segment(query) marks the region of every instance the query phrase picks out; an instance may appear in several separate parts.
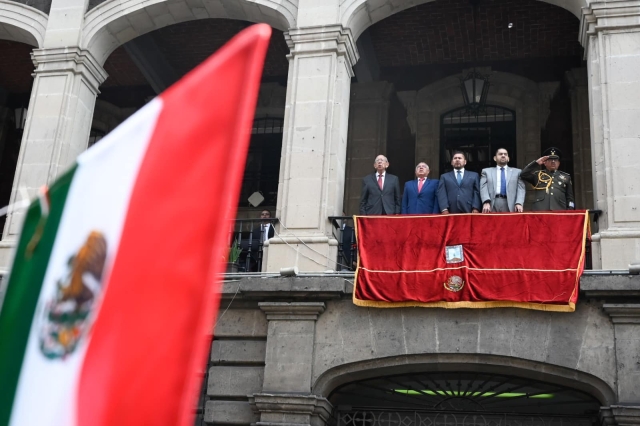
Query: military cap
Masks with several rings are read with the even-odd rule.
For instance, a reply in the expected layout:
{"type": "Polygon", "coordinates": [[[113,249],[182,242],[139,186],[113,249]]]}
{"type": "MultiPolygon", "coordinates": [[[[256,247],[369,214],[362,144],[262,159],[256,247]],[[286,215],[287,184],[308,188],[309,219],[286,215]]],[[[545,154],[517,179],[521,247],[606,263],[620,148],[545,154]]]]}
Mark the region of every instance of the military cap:
{"type": "Polygon", "coordinates": [[[554,147],[551,147],[544,151],[543,156],[548,156],[549,159],[555,159],[559,160],[560,158],[561,152],[558,148],[554,147]]]}

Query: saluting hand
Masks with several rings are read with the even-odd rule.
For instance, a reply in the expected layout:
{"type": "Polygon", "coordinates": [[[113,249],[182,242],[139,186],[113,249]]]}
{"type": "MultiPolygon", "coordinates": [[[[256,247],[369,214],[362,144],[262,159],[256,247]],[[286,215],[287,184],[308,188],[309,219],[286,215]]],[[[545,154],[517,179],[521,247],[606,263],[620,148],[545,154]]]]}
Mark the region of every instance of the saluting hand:
{"type": "Polygon", "coordinates": [[[540,165],[544,164],[544,162],[550,157],[548,156],[544,156],[536,160],[536,163],[540,165]]]}

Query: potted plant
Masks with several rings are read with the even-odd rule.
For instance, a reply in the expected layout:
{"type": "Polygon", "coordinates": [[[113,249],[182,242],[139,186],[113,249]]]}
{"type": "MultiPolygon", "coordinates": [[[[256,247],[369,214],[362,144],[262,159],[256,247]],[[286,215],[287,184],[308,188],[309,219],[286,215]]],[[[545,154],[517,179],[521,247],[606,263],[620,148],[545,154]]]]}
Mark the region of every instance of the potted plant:
{"type": "Polygon", "coordinates": [[[234,273],[238,272],[239,265],[238,261],[242,250],[237,241],[238,240],[234,240],[234,241],[230,248],[227,260],[227,266],[226,273],[234,273]]]}

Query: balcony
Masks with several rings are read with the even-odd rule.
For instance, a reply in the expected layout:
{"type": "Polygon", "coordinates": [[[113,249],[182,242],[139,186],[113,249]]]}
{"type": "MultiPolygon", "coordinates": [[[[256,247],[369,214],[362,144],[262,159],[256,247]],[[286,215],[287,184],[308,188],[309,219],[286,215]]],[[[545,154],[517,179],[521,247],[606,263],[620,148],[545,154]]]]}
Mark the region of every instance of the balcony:
{"type": "MultiPolygon", "coordinates": [[[[234,224],[232,241],[235,241],[242,250],[235,269],[226,271],[230,273],[259,273],[263,271],[264,245],[259,237],[260,233],[256,231],[264,221],[257,219],[237,219],[234,224]]],[[[327,218],[332,226],[332,237],[338,242],[338,246],[335,272],[352,273],[357,268],[358,252],[352,216],[331,216],[327,218]]],[[[585,243],[585,270],[592,270],[592,256],[591,241],[588,237],[585,243]]],[[[591,232],[595,234],[598,230],[597,221],[602,212],[598,210],[589,210],[591,232]]],[[[277,234],[279,218],[272,218],[267,221],[274,226],[277,234]]],[[[279,271],[270,271],[276,273],[279,271]]]]}

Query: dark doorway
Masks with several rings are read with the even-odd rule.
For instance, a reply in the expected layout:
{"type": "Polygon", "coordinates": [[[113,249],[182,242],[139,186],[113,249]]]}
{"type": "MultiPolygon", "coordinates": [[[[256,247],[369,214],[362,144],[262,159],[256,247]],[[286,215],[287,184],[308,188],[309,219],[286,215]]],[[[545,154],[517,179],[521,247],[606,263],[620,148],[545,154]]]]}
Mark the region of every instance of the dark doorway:
{"type": "Polygon", "coordinates": [[[515,111],[497,106],[487,106],[484,110],[477,113],[473,112],[469,113],[464,107],[453,110],[443,114],[441,118],[440,173],[445,173],[452,170],[451,159],[454,151],[461,151],[465,153],[467,161],[466,169],[480,173],[483,168],[494,166],[493,158],[495,151],[499,148],[507,149],[510,159],[510,166],[517,167],[516,136],[516,130],[515,111]]]}
{"type": "Polygon", "coordinates": [[[246,205],[247,199],[252,193],[259,191],[264,197],[263,206],[275,206],[277,202],[278,187],[283,131],[283,118],[263,118],[254,120],[250,144],[239,202],[241,207],[246,205]]]}
{"type": "Polygon", "coordinates": [[[515,376],[475,372],[439,372],[431,371],[367,379],[346,384],[333,391],[328,400],[337,408],[337,426],[485,426],[511,426],[516,425],[539,426],[592,426],[597,423],[600,403],[596,398],[580,390],[557,384],[553,384],[515,376]]]}

